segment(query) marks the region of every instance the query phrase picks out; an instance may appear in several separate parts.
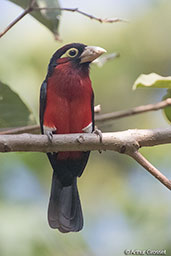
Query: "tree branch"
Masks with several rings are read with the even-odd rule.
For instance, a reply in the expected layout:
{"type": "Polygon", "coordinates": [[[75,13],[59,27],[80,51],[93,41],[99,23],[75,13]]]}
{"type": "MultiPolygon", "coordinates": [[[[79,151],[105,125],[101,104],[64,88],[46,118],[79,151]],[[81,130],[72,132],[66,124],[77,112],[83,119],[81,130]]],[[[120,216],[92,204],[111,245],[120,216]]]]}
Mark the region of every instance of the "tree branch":
{"type": "Polygon", "coordinates": [[[35,0],[31,0],[29,6],[25,9],[21,15],[20,15],[5,28],[3,32],[0,33],[0,39],[3,36],[17,23],[26,15],[32,12],[32,11],[36,11],[47,10],[52,11],[57,10],[62,11],[75,12],[87,17],[93,20],[100,21],[98,22],[105,23],[111,23],[122,22],[126,22],[128,21],[118,18],[104,18],[106,19],[99,18],[95,16],[89,14],[80,10],[77,8],[54,8],[42,7],[38,7],[33,4],[35,4],[35,0]]]}
{"type": "Polygon", "coordinates": [[[33,11],[33,7],[35,2],[35,0],[31,0],[29,5],[28,8],[27,8],[14,20],[6,27],[4,31],[0,33],[0,38],[4,35],[17,23],[25,16],[29,13],[33,11]]]}
{"type": "Polygon", "coordinates": [[[29,13],[30,13],[30,9],[29,8],[27,9],[24,11],[23,11],[21,15],[20,15],[6,27],[3,32],[0,33],[0,38],[4,35],[18,22],[26,15],[29,13]]]}
{"type": "Polygon", "coordinates": [[[145,168],[156,178],[164,185],[171,190],[171,181],[170,181],[145,159],[138,151],[142,147],[153,146],[163,144],[171,143],[171,127],[163,129],[164,128],[158,129],[136,130],[130,130],[118,132],[108,133],[103,133],[103,138],[101,143],[98,136],[94,134],[74,134],[54,135],[52,143],[49,141],[46,135],[20,134],[22,135],[0,135],[0,152],[47,152],[70,151],[107,150],[117,151],[116,152],[127,154],[136,160],[139,164],[145,168]]]}
{"type": "Polygon", "coordinates": [[[140,152],[136,151],[131,154],[128,154],[135,160],[149,172],[157,179],[163,184],[170,190],[171,190],[171,181],[166,178],[162,173],[149,162],[140,152]]]}
{"type": "Polygon", "coordinates": [[[0,131],[0,135],[16,134],[29,133],[35,134],[39,134],[40,132],[40,125],[29,125],[31,126],[26,126],[13,128],[3,129],[0,131]]]}
{"type": "Polygon", "coordinates": [[[114,112],[103,114],[96,116],[96,122],[99,123],[104,122],[121,118],[130,116],[147,112],[152,111],[156,111],[160,109],[162,109],[168,106],[171,106],[171,98],[167,98],[167,99],[157,103],[153,104],[144,105],[132,108],[131,109],[114,112]]]}
{"type": "Polygon", "coordinates": [[[34,10],[35,11],[47,10],[51,11],[58,10],[62,11],[75,12],[87,17],[93,20],[99,21],[101,23],[110,23],[123,22],[127,22],[126,20],[118,18],[100,18],[95,16],[82,11],[77,8],[56,8],[40,7],[35,7],[34,10]]]}
{"type": "Polygon", "coordinates": [[[171,127],[167,128],[153,129],[132,129],[124,131],[119,132],[103,133],[103,141],[101,144],[98,136],[94,134],[74,134],[54,135],[52,144],[49,142],[46,135],[23,134],[17,135],[0,135],[0,152],[13,152],[17,151],[26,152],[46,152],[69,151],[76,151],[99,150],[111,150],[123,153],[129,154],[142,147],[145,147],[171,143],[171,127]],[[81,143],[77,140],[81,135],[81,143]]]}

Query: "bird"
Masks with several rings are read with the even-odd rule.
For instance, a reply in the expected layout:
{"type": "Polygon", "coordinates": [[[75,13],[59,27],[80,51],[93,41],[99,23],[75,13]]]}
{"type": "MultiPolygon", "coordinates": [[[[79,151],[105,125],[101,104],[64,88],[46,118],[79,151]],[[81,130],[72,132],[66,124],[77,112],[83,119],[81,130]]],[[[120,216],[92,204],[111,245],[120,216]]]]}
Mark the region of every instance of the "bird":
{"type": "MultiPolygon", "coordinates": [[[[57,50],[53,55],[48,66],[48,72],[41,86],[40,93],[40,112],[39,110],[41,133],[46,135],[51,142],[54,134],[91,133],[94,131],[94,95],[89,74],[90,63],[107,51],[100,47],[94,46],[90,46],[80,43],[70,43],[57,50]]],[[[89,157],[90,151],[84,152],[75,151],[73,152],[49,152],[47,155],[53,170],[52,181],[48,210],[48,222],[50,227],[58,230],[63,233],[76,232],[80,231],[83,227],[83,217],[81,205],[77,187],[77,177],[81,176],[87,163],[89,157]]]]}

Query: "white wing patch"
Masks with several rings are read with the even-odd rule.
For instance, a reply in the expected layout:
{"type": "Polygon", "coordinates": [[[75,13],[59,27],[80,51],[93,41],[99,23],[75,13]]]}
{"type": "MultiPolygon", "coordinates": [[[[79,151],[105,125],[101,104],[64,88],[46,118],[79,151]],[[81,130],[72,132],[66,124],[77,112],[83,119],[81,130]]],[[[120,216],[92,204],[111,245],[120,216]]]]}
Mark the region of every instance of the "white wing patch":
{"type": "Polygon", "coordinates": [[[81,130],[86,133],[91,133],[93,129],[92,124],[92,122],[81,130]]]}

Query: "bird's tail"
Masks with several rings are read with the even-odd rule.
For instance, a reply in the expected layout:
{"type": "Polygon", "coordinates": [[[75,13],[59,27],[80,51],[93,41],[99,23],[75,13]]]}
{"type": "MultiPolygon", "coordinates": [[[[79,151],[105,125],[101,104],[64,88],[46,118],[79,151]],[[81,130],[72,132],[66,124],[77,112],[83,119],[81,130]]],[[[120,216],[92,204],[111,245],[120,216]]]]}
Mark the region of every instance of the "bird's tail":
{"type": "Polygon", "coordinates": [[[77,182],[76,177],[74,180],[72,184],[72,185],[67,186],[63,186],[58,179],[56,174],[54,170],[52,181],[51,194],[49,202],[48,213],[48,221],[51,228],[56,228],[60,231],[64,233],[69,232],[76,232],[81,230],[83,226],[83,219],[81,206],[77,187],[77,182]]]}

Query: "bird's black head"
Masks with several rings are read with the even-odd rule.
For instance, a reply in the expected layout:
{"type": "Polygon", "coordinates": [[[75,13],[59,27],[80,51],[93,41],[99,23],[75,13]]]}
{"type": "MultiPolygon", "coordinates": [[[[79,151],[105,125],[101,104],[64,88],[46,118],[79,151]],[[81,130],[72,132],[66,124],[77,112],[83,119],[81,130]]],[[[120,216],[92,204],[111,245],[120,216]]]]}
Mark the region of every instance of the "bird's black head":
{"type": "Polygon", "coordinates": [[[89,46],[79,43],[70,43],[72,44],[68,44],[57,50],[52,57],[49,64],[48,71],[48,73],[50,76],[56,66],[67,62],[71,62],[76,65],[79,66],[84,64],[88,64],[88,65],[94,60],[106,51],[102,48],[95,46],[89,46]]]}

